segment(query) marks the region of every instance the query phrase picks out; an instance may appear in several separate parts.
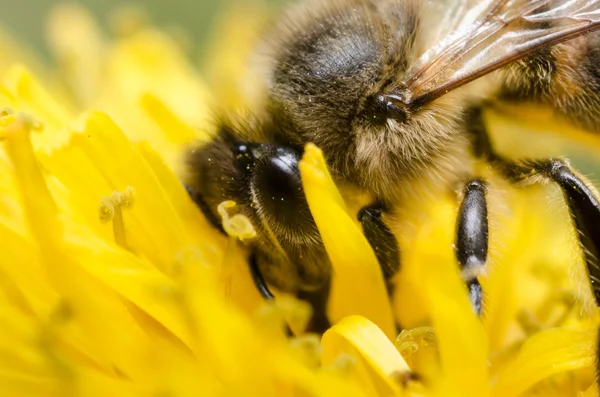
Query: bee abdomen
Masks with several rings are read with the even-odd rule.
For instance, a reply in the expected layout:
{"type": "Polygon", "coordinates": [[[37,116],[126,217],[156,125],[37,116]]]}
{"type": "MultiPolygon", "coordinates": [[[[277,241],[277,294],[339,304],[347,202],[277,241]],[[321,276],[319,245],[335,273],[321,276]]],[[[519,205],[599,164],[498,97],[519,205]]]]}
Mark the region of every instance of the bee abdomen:
{"type": "Polygon", "coordinates": [[[573,39],[549,48],[544,48],[537,53],[514,63],[506,69],[505,81],[500,98],[509,101],[532,101],[551,106],[561,115],[570,119],[573,123],[590,131],[600,132],[600,32],[596,32],[573,39]]]}

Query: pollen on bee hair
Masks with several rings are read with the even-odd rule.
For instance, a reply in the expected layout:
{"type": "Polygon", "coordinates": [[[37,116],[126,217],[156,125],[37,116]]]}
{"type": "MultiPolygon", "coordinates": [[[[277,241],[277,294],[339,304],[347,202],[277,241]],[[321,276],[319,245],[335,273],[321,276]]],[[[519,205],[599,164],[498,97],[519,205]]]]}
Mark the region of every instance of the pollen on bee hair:
{"type": "Polygon", "coordinates": [[[235,214],[234,216],[230,216],[227,210],[230,209],[235,208],[237,204],[232,201],[224,201],[218,207],[218,213],[221,215],[223,228],[228,235],[239,239],[242,241],[255,238],[257,234],[255,228],[247,217],[242,214],[235,214]]]}

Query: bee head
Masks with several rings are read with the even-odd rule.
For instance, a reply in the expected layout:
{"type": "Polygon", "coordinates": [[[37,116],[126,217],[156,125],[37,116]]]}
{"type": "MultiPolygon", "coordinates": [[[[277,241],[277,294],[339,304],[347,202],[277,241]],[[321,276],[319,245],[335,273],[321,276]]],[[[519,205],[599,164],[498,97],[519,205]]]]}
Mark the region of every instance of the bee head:
{"type": "Polygon", "coordinates": [[[297,137],[296,142],[312,142],[322,148],[330,165],[336,173],[376,192],[401,179],[412,176],[422,164],[430,162],[432,155],[440,150],[452,134],[452,119],[447,110],[453,108],[439,102],[417,111],[404,105],[401,95],[401,82],[406,71],[417,56],[415,49],[419,40],[419,9],[412,1],[376,2],[352,1],[331,2],[331,6],[320,14],[287,22],[278,32],[281,44],[272,55],[273,62],[269,77],[270,114],[277,124],[289,132],[285,135],[297,137]]]}

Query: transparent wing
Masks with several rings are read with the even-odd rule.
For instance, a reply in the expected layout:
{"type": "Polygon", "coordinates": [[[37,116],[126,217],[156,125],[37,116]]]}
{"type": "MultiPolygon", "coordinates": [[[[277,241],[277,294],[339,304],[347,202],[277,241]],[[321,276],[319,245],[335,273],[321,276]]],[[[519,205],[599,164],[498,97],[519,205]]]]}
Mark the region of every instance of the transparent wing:
{"type": "Polygon", "coordinates": [[[421,106],[450,91],[522,57],[529,55],[543,47],[564,41],[600,28],[600,0],[488,0],[471,9],[466,10],[461,22],[455,22],[456,30],[446,36],[439,45],[426,52],[408,72],[402,91],[403,102],[412,106],[421,106]]]}
{"type": "Polygon", "coordinates": [[[434,32],[435,42],[443,42],[443,39],[447,38],[450,33],[461,31],[461,25],[465,25],[469,26],[475,22],[473,16],[477,17],[481,12],[478,8],[482,3],[495,1],[493,0],[487,0],[483,2],[479,0],[439,0],[427,3],[427,11],[435,15],[440,16],[436,23],[439,28],[434,32]]]}

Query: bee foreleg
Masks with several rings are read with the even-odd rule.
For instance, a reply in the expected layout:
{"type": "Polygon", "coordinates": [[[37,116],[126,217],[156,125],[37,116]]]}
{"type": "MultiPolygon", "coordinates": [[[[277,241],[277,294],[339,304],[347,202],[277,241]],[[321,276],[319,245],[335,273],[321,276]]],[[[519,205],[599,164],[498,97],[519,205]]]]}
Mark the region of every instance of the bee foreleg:
{"type": "Polygon", "coordinates": [[[257,259],[257,255],[254,251],[249,258],[249,264],[250,272],[253,282],[261,296],[266,300],[272,300],[275,298],[273,293],[270,290],[258,266],[257,259]]]}
{"type": "MultiPolygon", "coordinates": [[[[385,223],[383,217],[386,209],[381,203],[377,203],[364,207],[359,211],[358,218],[362,226],[363,232],[367,240],[371,246],[377,258],[385,280],[389,281],[398,271],[400,267],[400,251],[397,240],[385,223]]],[[[390,283],[388,282],[388,289],[392,289],[390,283]]]]}
{"type": "Polygon", "coordinates": [[[468,288],[469,294],[474,311],[479,315],[482,310],[482,289],[477,277],[487,261],[488,249],[488,218],[486,196],[486,184],[480,180],[472,180],[464,187],[464,195],[458,216],[455,247],[456,256],[460,265],[462,274],[468,288]]]}

